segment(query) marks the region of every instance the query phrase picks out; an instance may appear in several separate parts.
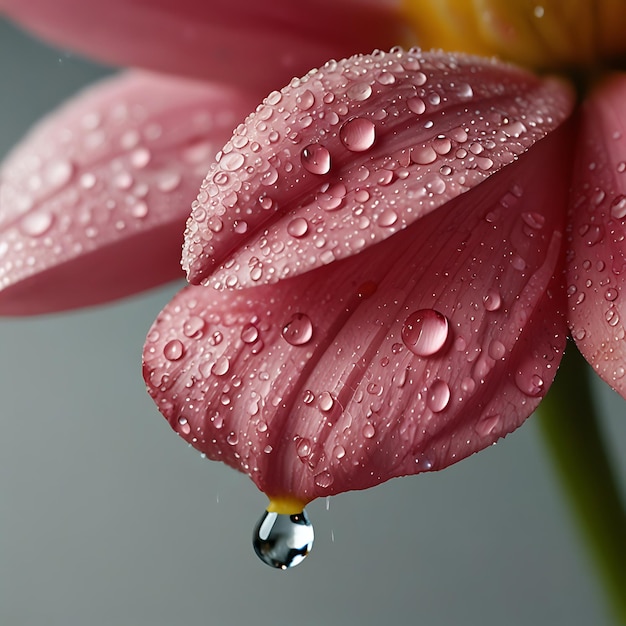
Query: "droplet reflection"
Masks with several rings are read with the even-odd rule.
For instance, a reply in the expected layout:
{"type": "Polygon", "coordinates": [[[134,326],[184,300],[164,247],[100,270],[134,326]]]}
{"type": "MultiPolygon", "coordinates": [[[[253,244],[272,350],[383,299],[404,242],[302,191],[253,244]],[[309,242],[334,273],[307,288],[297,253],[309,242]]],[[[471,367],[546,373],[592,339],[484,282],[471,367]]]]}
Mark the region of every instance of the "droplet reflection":
{"type": "Polygon", "coordinates": [[[263,562],[272,567],[284,570],[298,565],[309,553],[313,545],[314,535],[313,529],[305,510],[300,513],[289,515],[265,511],[255,527],[253,537],[253,546],[256,553],[263,562]]]}

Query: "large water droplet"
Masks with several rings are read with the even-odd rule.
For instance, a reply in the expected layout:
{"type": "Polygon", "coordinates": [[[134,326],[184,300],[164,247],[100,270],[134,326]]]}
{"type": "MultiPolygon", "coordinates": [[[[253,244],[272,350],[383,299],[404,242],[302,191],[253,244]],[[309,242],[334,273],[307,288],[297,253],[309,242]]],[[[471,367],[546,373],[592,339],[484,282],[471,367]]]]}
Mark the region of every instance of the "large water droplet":
{"type": "Polygon", "coordinates": [[[355,152],[359,152],[367,150],[374,144],[375,138],[375,125],[371,120],[357,117],[344,123],[340,130],[340,139],[344,146],[351,151],[355,152]]]}
{"type": "Polygon", "coordinates": [[[296,346],[304,345],[311,340],[313,332],[313,325],[309,317],[303,313],[295,313],[283,328],[282,333],[283,338],[290,344],[296,346]]]}
{"type": "Polygon", "coordinates": [[[308,555],[312,548],[314,537],[314,531],[305,510],[300,513],[289,515],[265,511],[254,529],[253,540],[253,546],[256,554],[263,562],[272,567],[284,570],[296,566],[308,555]]]}
{"type": "Polygon", "coordinates": [[[318,144],[310,144],[302,150],[301,157],[301,162],[305,169],[314,174],[321,175],[328,173],[331,167],[331,158],[330,153],[327,148],[318,144]]]}
{"type": "Polygon", "coordinates": [[[402,338],[404,343],[412,352],[418,356],[429,356],[434,354],[442,348],[446,341],[448,336],[449,326],[447,317],[438,311],[431,309],[421,309],[410,314],[404,322],[402,330],[402,338]]]}

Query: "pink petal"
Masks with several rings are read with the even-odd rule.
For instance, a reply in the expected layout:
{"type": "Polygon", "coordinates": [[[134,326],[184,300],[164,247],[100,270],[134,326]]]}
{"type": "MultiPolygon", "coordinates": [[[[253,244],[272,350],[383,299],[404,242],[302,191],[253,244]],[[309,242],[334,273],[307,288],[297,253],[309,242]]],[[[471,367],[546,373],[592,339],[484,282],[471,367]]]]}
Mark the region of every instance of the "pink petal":
{"type": "Polygon", "coordinates": [[[539,79],[520,70],[480,58],[433,53],[391,51],[334,62],[270,95],[228,142],[204,182],[187,227],[183,264],[191,283],[205,282],[210,273],[213,286],[245,286],[277,280],[349,256],[395,233],[493,174],[562,122],[571,109],[573,96],[564,85],[539,79]]]}
{"type": "Polygon", "coordinates": [[[572,108],[572,93],[563,84],[542,80],[513,67],[475,57],[396,50],[334,62],[270,95],[224,147],[202,187],[187,227],[183,264],[192,283],[210,282],[215,286],[245,286],[275,281],[351,255],[402,229],[492,175],[561,123],[572,108]]]}
{"type": "Polygon", "coordinates": [[[200,83],[136,72],[113,78],[87,90],[38,125],[0,168],[0,314],[34,314],[99,303],[157,285],[181,275],[179,260],[185,218],[207,165],[251,102],[245,94],[200,83]]]}
{"type": "Polygon", "coordinates": [[[389,47],[406,37],[406,27],[400,19],[397,0],[378,1],[366,0],[310,0],[304,3],[284,0],[214,2],[209,0],[163,0],[144,2],[121,0],[0,0],[0,11],[56,45],[69,48],[105,62],[125,66],[129,65],[229,83],[258,90],[259,99],[277,85],[285,84],[295,75],[299,75],[331,57],[342,57],[357,51],[370,50],[375,46],[389,47]]]}
{"type": "Polygon", "coordinates": [[[626,74],[620,74],[612,77],[597,87],[582,109],[582,127],[578,142],[571,200],[570,252],[567,271],[568,283],[569,321],[572,334],[581,352],[604,380],[626,398],[626,324],[626,283],[626,108],[626,74]]]}
{"type": "Polygon", "coordinates": [[[182,437],[203,453],[250,475],[260,489],[274,498],[288,497],[304,503],[321,496],[368,487],[398,476],[443,468],[487,446],[519,426],[544,396],[555,374],[565,342],[564,293],[561,283],[562,234],[567,198],[567,128],[538,143],[528,153],[475,188],[389,238],[359,254],[275,284],[217,292],[209,287],[190,287],[178,294],[153,324],[144,351],[144,377],[156,405],[182,437]]]}

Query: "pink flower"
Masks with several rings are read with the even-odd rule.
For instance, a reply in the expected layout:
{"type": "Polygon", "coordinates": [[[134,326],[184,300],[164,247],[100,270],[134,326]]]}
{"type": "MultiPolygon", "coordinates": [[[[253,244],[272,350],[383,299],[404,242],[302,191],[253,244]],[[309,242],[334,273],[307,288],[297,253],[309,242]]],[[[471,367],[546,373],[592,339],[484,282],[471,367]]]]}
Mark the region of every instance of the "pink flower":
{"type": "Polygon", "coordinates": [[[176,277],[183,224],[202,177],[209,169],[187,223],[183,262],[191,283],[162,312],[149,332],[144,353],[144,375],[151,395],[174,429],[198,450],[245,473],[271,498],[270,513],[299,513],[312,498],[373,486],[393,477],[441,469],[493,443],[519,426],[541,402],[556,373],[569,330],[587,359],[610,385],[625,395],[623,299],[626,145],[624,141],[626,80],[619,74],[599,84],[573,116],[574,96],[567,84],[480,57],[395,49],[331,62],[267,96],[252,116],[242,120],[266,92],[332,56],[388,43],[402,27],[392,13],[363,5],[355,28],[317,31],[328,22],[322,1],[306,22],[294,3],[274,3],[255,14],[253,7],[218,9],[191,0],[130,14],[121,34],[106,22],[118,14],[99,5],[65,0],[51,12],[46,1],[4,2],[6,10],[41,33],[105,59],[229,82],[229,86],[133,71],[92,88],[45,121],[9,156],[0,173],[0,312],[30,314],[99,303],[176,277]],[[310,26],[292,41],[290,22],[310,26]],[[384,20],[378,40],[371,37],[376,20],[384,20]],[[94,19],[100,24],[95,35],[83,26],[94,19]]]}

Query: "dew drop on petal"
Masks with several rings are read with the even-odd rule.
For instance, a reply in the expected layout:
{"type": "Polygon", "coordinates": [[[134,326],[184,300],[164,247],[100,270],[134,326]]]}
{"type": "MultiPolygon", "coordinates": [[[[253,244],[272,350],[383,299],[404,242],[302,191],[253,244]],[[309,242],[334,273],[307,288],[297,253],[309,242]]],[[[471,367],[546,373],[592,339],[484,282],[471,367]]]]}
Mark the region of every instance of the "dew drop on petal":
{"type": "Polygon", "coordinates": [[[371,120],[364,118],[357,117],[345,122],[341,128],[339,133],[341,141],[346,148],[353,152],[359,152],[367,150],[374,144],[375,138],[375,125],[371,120]]]}
{"type": "Polygon", "coordinates": [[[253,344],[257,340],[259,336],[259,332],[257,327],[254,324],[250,323],[244,326],[241,332],[241,339],[244,343],[249,344],[253,344]]]}
{"type": "Polygon", "coordinates": [[[304,509],[301,513],[290,515],[265,511],[255,527],[253,535],[253,545],[255,553],[263,562],[272,567],[283,570],[296,566],[308,555],[312,548],[314,539],[314,530],[304,509]]]}
{"type": "Polygon", "coordinates": [[[365,424],[363,428],[362,433],[365,438],[370,439],[374,437],[376,430],[375,432],[375,427],[369,422],[365,424]]]}
{"type": "Polygon", "coordinates": [[[244,163],[245,159],[242,153],[234,152],[222,156],[219,162],[222,168],[227,171],[235,171],[241,168],[244,163]]]}
{"type": "Polygon", "coordinates": [[[424,357],[432,355],[438,352],[444,345],[448,337],[449,329],[449,325],[447,317],[438,311],[431,309],[422,309],[412,313],[405,319],[402,331],[402,339],[407,348],[416,355],[424,357]]]}
{"type": "Polygon", "coordinates": [[[163,353],[166,359],[170,361],[176,361],[182,358],[184,354],[184,347],[181,341],[177,339],[173,339],[166,343],[163,349],[163,353]]]}
{"type": "Polygon", "coordinates": [[[287,233],[293,237],[298,238],[304,237],[307,233],[309,229],[308,221],[305,218],[299,217],[292,220],[287,226],[287,233]]]}
{"type": "Polygon", "coordinates": [[[203,319],[197,316],[192,316],[186,320],[183,326],[183,332],[187,337],[192,338],[198,338],[202,335],[202,331],[204,330],[205,323],[203,319]]]}
{"type": "Polygon", "coordinates": [[[447,383],[440,379],[436,379],[428,390],[427,405],[434,414],[442,411],[448,406],[450,398],[450,389],[447,383]]]}
{"type": "Polygon", "coordinates": [[[295,313],[291,318],[284,326],[282,330],[282,337],[290,344],[296,346],[304,345],[311,340],[313,333],[313,325],[309,317],[303,313],[295,313]]]}
{"type": "Polygon", "coordinates": [[[229,371],[230,367],[230,363],[229,359],[225,356],[220,356],[213,365],[211,372],[214,375],[219,376],[223,376],[229,371]]]}
{"type": "Polygon", "coordinates": [[[494,289],[488,291],[486,295],[483,298],[483,303],[484,307],[487,311],[492,312],[499,310],[501,306],[502,302],[500,293],[494,289]]]}
{"type": "Polygon", "coordinates": [[[329,150],[321,145],[313,143],[306,146],[301,153],[301,161],[304,168],[311,173],[318,175],[323,175],[328,173],[331,168],[331,158],[329,150]]]}
{"type": "Polygon", "coordinates": [[[309,456],[311,452],[311,441],[307,438],[299,438],[296,442],[296,452],[300,458],[305,458],[309,456]]]}
{"type": "Polygon", "coordinates": [[[51,228],[54,222],[54,216],[52,213],[41,211],[27,214],[21,221],[20,228],[25,235],[32,237],[39,237],[47,233],[51,228]]]}
{"type": "Polygon", "coordinates": [[[181,434],[186,435],[190,434],[191,430],[191,428],[189,424],[187,419],[182,416],[178,418],[178,429],[181,434]]]}

